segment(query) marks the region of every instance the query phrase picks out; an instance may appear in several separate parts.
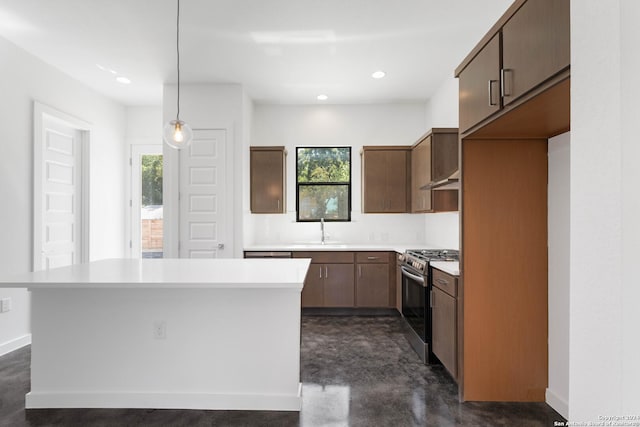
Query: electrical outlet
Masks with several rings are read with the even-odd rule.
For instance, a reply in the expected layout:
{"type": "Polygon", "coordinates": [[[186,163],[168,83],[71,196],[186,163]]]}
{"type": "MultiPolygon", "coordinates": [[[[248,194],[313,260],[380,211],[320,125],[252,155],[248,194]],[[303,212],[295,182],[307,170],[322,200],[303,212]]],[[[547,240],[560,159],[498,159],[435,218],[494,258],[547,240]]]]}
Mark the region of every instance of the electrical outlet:
{"type": "Polygon", "coordinates": [[[158,321],[154,321],[153,324],[153,338],[156,339],[162,339],[162,340],[166,339],[166,323],[163,319],[158,321]]]}
{"type": "Polygon", "coordinates": [[[5,298],[1,300],[0,307],[0,312],[7,312],[11,310],[12,306],[12,302],[11,298],[5,298]]]}

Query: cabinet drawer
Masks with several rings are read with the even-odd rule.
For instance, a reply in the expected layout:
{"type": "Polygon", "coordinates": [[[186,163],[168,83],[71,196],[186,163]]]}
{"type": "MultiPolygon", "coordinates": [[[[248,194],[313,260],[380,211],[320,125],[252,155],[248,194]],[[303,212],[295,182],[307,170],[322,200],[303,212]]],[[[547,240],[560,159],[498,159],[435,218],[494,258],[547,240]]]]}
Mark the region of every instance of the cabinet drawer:
{"type": "Polygon", "coordinates": [[[356,252],[356,263],[388,263],[390,258],[388,252],[356,252]]]}
{"type": "Polygon", "coordinates": [[[454,277],[435,268],[432,271],[433,276],[432,280],[433,286],[434,286],[442,290],[455,298],[457,295],[457,278],[454,277]]]}
{"type": "Polygon", "coordinates": [[[354,263],[354,252],[337,252],[315,251],[302,251],[293,253],[293,258],[311,258],[313,263],[354,263]]]}

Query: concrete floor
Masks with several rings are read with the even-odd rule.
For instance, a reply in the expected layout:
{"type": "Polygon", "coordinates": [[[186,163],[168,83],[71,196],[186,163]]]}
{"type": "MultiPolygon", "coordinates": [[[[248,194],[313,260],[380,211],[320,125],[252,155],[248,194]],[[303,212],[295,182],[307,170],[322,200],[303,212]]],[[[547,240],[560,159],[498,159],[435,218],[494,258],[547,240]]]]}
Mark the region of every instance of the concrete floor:
{"type": "Polygon", "coordinates": [[[296,426],[388,426],[392,427],[419,426],[553,426],[555,421],[565,421],[561,416],[544,403],[458,403],[457,387],[442,366],[423,366],[403,336],[403,320],[397,317],[316,317],[304,316],[302,323],[302,357],[303,406],[301,412],[165,410],[96,409],[24,410],[24,396],[29,390],[30,346],[0,358],[0,426],[275,426],[279,427],[296,426]]]}

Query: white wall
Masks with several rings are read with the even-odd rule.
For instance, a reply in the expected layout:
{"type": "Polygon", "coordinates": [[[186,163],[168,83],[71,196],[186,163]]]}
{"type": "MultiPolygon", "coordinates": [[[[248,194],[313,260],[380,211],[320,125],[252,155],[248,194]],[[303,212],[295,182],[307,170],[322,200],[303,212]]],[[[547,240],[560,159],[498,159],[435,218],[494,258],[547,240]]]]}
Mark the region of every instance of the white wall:
{"type": "MultiPolygon", "coordinates": [[[[90,147],[90,259],[122,256],[125,248],[124,230],[125,216],[125,152],[124,137],[125,119],[124,108],[84,86],[0,37],[0,67],[2,75],[0,86],[2,97],[0,111],[3,127],[3,137],[0,141],[2,147],[0,159],[0,199],[4,205],[0,212],[0,270],[3,275],[31,271],[32,263],[33,104],[37,101],[92,124],[90,147]]],[[[0,291],[0,298],[12,297],[13,311],[0,314],[0,354],[28,341],[29,328],[29,296],[24,289],[0,291]]]]}
{"type": "MultiPolygon", "coordinates": [[[[283,215],[249,214],[249,199],[248,186],[245,190],[245,228],[254,232],[245,236],[245,244],[256,244],[316,240],[320,240],[320,229],[317,223],[295,223],[295,204],[296,198],[295,173],[295,147],[300,146],[352,146],[352,221],[348,223],[328,223],[326,228],[331,240],[353,243],[377,243],[382,242],[428,244],[429,236],[424,236],[424,215],[398,214],[361,214],[361,166],[360,151],[363,145],[412,145],[426,130],[424,120],[426,107],[422,104],[383,104],[379,105],[335,105],[303,106],[255,105],[251,145],[266,146],[285,146],[288,151],[287,162],[287,213],[283,215]]],[[[248,168],[245,173],[245,180],[249,179],[248,168]]]]}
{"type": "Polygon", "coordinates": [[[636,0],[572,0],[571,5],[572,72],[571,109],[571,143],[570,319],[569,419],[575,422],[598,421],[600,416],[640,415],[640,369],[638,365],[640,312],[637,307],[640,296],[637,267],[640,256],[640,205],[638,194],[640,154],[637,139],[637,119],[640,115],[638,73],[640,69],[640,58],[636,43],[640,38],[640,8],[636,0]]]}
{"type": "MultiPolygon", "coordinates": [[[[225,242],[226,248],[225,257],[242,257],[243,228],[240,213],[243,208],[243,179],[247,179],[243,173],[245,145],[247,127],[245,123],[245,115],[250,115],[251,107],[246,105],[250,101],[241,86],[236,84],[181,84],[181,93],[180,118],[189,124],[194,129],[226,129],[227,133],[227,192],[227,199],[222,205],[227,211],[226,226],[233,230],[233,241],[225,242]]],[[[178,151],[164,144],[164,212],[164,251],[167,257],[177,257],[178,209],[177,197],[178,191],[178,151]]],[[[176,85],[165,85],[163,93],[163,123],[176,118],[176,85]]]]}
{"type": "MultiPolygon", "coordinates": [[[[457,128],[459,120],[458,112],[459,96],[459,91],[458,80],[452,76],[444,81],[426,104],[426,116],[427,128],[444,128],[448,127],[457,128]]],[[[429,241],[435,245],[440,247],[454,249],[459,249],[460,243],[460,229],[459,216],[458,212],[448,212],[444,213],[428,214],[424,215],[425,229],[426,235],[430,237],[429,241]]]]}
{"type": "Polygon", "coordinates": [[[570,220],[570,133],[566,133],[550,139],[548,145],[548,309],[548,386],[546,392],[546,402],[564,416],[568,418],[569,386],[569,300],[570,220]]]}
{"type": "Polygon", "coordinates": [[[452,76],[444,81],[442,83],[427,103],[427,128],[458,127],[459,119],[459,82],[457,78],[453,77],[453,72],[452,76]]]}

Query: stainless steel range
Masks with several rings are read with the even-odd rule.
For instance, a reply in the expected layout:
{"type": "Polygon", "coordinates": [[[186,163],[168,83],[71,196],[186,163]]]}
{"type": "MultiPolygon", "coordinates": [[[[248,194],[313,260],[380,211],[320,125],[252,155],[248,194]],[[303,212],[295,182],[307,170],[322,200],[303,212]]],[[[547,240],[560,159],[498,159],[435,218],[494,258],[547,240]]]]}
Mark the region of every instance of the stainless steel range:
{"type": "Polygon", "coordinates": [[[430,297],[431,293],[431,272],[430,261],[459,261],[459,250],[440,250],[428,249],[426,250],[409,250],[398,256],[401,263],[402,279],[402,313],[409,327],[407,337],[410,343],[425,364],[437,363],[438,359],[432,352],[431,346],[432,340],[432,314],[430,297]]]}

